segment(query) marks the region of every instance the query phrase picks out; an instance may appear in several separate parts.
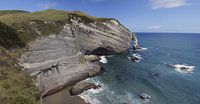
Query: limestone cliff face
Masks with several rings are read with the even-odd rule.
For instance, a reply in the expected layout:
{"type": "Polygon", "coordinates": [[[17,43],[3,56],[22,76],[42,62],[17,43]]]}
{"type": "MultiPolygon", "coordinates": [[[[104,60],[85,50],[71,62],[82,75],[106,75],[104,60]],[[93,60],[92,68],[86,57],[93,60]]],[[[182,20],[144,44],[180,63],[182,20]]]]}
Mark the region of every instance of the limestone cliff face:
{"type": "Polygon", "coordinates": [[[109,21],[95,22],[91,23],[87,23],[79,22],[80,18],[70,19],[71,23],[66,23],[62,30],[59,34],[52,34],[48,36],[42,37],[30,43],[29,44],[29,48],[27,52],[23,54],[21,60],[22,64],[27,71],[33,76],[34,76],[38,87],[41,92],[43,97],[58,91],[64,87],[75,83],[89,77],[92,77],[101,73],[101,66],[96,62],[90,62],[83,58],[85,54],[112,54],[121,53],[127,50],[130,46],[131,36],[131,32],[122,25],[115,19],[110,19],[109,21]]]}

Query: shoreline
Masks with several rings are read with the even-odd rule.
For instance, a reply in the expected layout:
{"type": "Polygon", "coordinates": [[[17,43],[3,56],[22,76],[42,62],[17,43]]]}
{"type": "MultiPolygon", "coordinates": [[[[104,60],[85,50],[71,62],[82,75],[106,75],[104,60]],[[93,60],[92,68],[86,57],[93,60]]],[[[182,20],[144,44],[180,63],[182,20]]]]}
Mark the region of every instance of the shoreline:
{"type": "Polygon", "coordinates": [[[74,86],[69,86],[60,91],[54,94],[47,96],[44,98],[43,99],[43,103],[46,104],[88,104],[90,103],[86,103],[85,100],[78,96],[71,96],[70,93],[70,89],[74,86]]]}

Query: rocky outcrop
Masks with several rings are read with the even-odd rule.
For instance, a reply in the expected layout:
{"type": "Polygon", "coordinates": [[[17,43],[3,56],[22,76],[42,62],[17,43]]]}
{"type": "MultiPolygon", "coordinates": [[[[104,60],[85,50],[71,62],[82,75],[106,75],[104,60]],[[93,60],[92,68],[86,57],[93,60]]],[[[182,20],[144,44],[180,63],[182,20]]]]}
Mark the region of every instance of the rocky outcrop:
{"type": "Polygon", "coordinates": [[[137,37],[135,33],[132,33],[133,48],[134,50],[139,49],[141,48],[139,47],[137,37]]]}
{"type": "Polygon", "coordinates": [[[63,30],[58,34],[52,34],[48,36],[42,37],[33,41],[29,43],[29,47],[28,52],[22,55],[21,61],[23,66],[27,71],[31,75],[35,77],[36,84],[41,92],[43,97],[56,92],[60,90],[66,86],[74,84],[79,81],[83,80],[86,78],[95,76],[101,73],[102,69],[100,65],[96,62],[92,61],[97,59],[99,57],[93,56],[83,56],[88,53],[89,55],[93,54],[106,53],[112,54],[121,53],[129,49],[129,45],[131,40],[131,35],[130,31],[114,19],[106,20],[108,21],[86,23],[80,22],[80,18],[74,18],[70,20],[72,22],[64,25],[63,30]]]}
{"type": "Polygon", "coordinates": [[[82,92],[93,88],[94,89],[96,89],[100,87],[99,85],[95,85],[94,83],[86,82],[78,82],[78,83],[74,85],[72,89],[71,88],[70,93],[73,97],[73,95],[78,95],[82,93],[82,92]]]}

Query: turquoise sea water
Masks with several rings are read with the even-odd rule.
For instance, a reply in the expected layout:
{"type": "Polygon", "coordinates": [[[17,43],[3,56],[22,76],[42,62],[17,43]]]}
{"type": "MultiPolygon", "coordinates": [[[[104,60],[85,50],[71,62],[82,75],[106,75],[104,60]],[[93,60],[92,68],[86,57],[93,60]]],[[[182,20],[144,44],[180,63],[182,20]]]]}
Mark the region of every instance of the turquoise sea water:
{"type": "Polygon", "coordinates": [[[90,90],[81,95],[83,97],[93,104],[200,104],[200,34],[162,33],[138,33],[137,35],[139,42],[140,46],[147,48],[147,50],[139,51],[130,51],[126,53],[109,58],[108,59],[108,63],[103,65],[105,68],[105,73],[102,75],[97,77],[89,80],[99,83],[103,86],[98,91],[90,90]],[[194,66],[194,70],[190,73],[183,73],[176,70],[172,67],[169,67],[168,64],[180,64],[194,66]],[[126,57],[133,53],[141,54],[142,60],[138,63],[132,62],[126,57]],[[137,96],[141,93],[148,93],[151,97],[150,102],[145,102],[137,96]]]}

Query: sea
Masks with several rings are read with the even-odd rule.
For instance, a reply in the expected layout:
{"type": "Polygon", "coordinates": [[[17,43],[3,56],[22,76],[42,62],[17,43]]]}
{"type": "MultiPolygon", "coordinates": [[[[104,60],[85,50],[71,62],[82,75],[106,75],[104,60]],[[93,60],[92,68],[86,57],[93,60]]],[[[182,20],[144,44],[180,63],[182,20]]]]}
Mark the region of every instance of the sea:
{"type": "Polygon", "coordinates": [[[107,61],[101,63],[105,70],[103,74],[97,77],[87,79],[87,81],[93,82],[101,86],[99,89],[91,89],[81,94],[80,97],[90,104],[200,104],[200,34],[192,33],[137,33],[137,36],[141,49],[137,50],[132,50],[131,48],[125,53],[113,56],[106,56],[107,61]],[[142,92],[150,96],[149,101],[147,101],[141,98],[142,92]],[[128,57],[132,55],[137,56],[140,60],[133,62],[128,57]]]}

